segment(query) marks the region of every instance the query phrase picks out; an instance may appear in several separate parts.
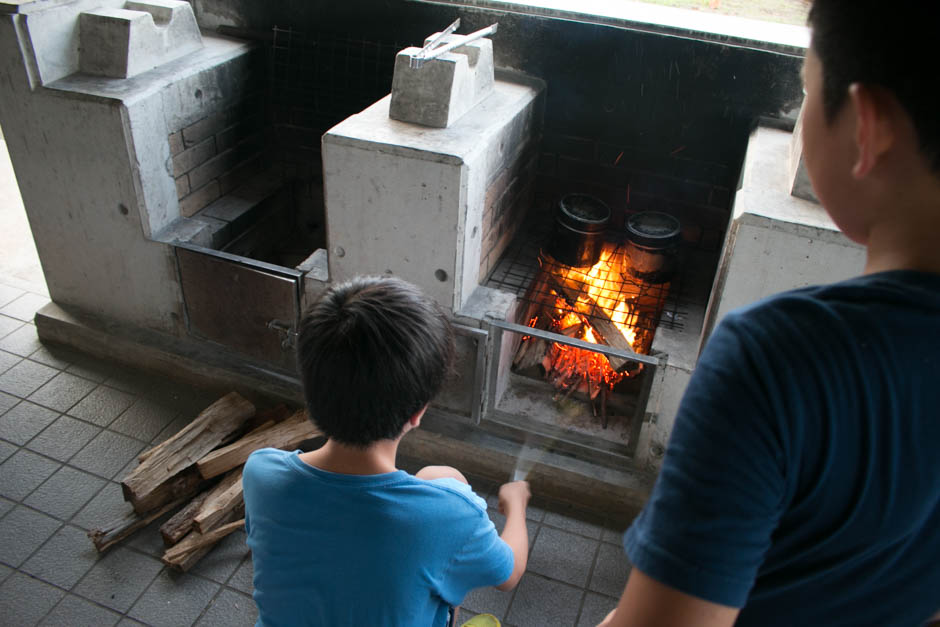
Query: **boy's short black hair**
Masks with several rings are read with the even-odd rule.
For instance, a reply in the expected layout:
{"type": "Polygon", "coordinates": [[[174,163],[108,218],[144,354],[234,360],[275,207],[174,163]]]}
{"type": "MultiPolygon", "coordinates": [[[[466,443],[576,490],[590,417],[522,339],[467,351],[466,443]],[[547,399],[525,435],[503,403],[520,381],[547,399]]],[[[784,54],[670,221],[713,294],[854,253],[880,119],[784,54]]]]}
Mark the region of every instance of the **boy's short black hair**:
{"type": "Polygon", "coordinates": [[[812,46],[822,62],[824,110],[828,120],[833,120],[847,99],[849,85],[855,82],[882,87],[892,92],[911,117],[919,139],[921,149],[934,173],[940,174],[940,117],[937,113],[937,103],[932,95],[936,92],[937,60],[936,45],[940,27],[940,3],[935,0],[896,0],[887,3],[880,0],[814,0],[808,18],[812,31],[812,46]]]}
{"type": "Polygon", "coordinates": [[[454,353],[453,329],[441,308],[412,284],[393,277],[358,277],[328,289],[309,310],[300,325],[298,341],[298,363],[308,410],[313,421],[328,437],[340,443],[364,448],[380,440],[398,438],[409,419],[435,396],[450,369],[454,353]]]}

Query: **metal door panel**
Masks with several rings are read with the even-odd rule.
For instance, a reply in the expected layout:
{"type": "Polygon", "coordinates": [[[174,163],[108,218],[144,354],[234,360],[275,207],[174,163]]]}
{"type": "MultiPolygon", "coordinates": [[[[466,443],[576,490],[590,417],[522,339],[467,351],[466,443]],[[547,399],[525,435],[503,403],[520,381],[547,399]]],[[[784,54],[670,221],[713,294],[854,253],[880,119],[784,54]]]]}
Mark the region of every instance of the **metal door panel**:
{"type": "Polygon", "coordinates": [[[293,344],[299,316],[299,288],[302,272],[212,250],[186,245],[177,245],[176,249],[189,331],[193,334],[232,348],[247,355],[289,371],[295,371],[293,344]]]}

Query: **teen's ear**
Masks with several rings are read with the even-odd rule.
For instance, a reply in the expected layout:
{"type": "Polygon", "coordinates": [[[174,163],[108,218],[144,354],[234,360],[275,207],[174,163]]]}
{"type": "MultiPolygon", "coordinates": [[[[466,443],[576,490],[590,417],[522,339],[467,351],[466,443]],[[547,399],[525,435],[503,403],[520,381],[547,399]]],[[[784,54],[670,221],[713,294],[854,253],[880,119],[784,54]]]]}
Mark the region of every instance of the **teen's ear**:
{"type": "Polygon", "coordinates": [[[852,171],[856,178],[863,178],[869,174],[882,156],[890,149],[895,140],[895,131],[889,106],[883,94],[872,87],[853,82],[849,87],[849,97],[855,117],[856,126],[855,141],[858,155],[852,171]]]}
{"type": "Polygon", "coordinates": [[[410,418],[409,421],[411,428],[417,428],[420,424],[422,418],[428,407],[428,404],[423,407],[410,418]]]}

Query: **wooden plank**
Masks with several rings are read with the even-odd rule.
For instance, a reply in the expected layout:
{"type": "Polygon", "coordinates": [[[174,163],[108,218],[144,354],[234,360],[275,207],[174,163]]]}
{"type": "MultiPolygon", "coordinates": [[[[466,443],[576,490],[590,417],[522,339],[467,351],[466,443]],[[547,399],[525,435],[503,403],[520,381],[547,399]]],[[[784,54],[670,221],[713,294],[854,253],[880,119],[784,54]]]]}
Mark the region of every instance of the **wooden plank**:
{"type": "Polygon", "coordinates": [[[298,410],[288,419],[265,430],[250,434],[227,446],[211,452],[196,463],[202,478],[211,478],[222,474],[244,463],[253,451],[266,447],[284,449],[293,449],[306,440],[322,434],[309,420],[304,410],[298,410]]]}
{"type": "Polygon", "coordinates": [[[207,454],[232,433],[241,428],[245,421],[255,414],[255,406],[234,391],[209,406],[195,420],[173,436],[155,448],[148,457],[121,482],[125,500],[130,501],[138,513],[144,513],[180,496],[183,491],[195,494],[202,480],[194,463],[207,454]],[[189,469],[195,470],[195,479],[188,473],[189,469]]]}
{"type": "Polygon", "coordinates": [[[185,497],[171,502],[142,516],[132,511],[122,518],[100,528],[90,530],[87,534],[99,553],[103,553],[112,546],[126,538],[158,518],[184,503],[185,497]]]}
{"type": "Polygon", "coordinates": [[[228,474],[211,490],[193,518],[193,525],[200,533],[205,533],[218,526],[219,522],[231,512],[243,504],[242,473],[243,468],[239,467],[228,474]]]}

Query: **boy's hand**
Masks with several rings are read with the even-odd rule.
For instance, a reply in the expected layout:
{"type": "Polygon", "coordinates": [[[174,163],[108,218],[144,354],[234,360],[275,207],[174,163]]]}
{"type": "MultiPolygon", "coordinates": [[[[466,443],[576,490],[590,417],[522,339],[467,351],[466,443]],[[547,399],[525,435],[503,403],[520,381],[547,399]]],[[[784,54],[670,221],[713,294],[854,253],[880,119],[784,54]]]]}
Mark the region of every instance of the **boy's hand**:
{"type": "Polygon", "coordinates": [[[529,485],[527,481],[522,480],[504,484],[500,487],[498,495],[499,502],[498,507],[500,513],[507,516],[509,512],[520,508],[524,511],[531,497],[529,485]]]}

